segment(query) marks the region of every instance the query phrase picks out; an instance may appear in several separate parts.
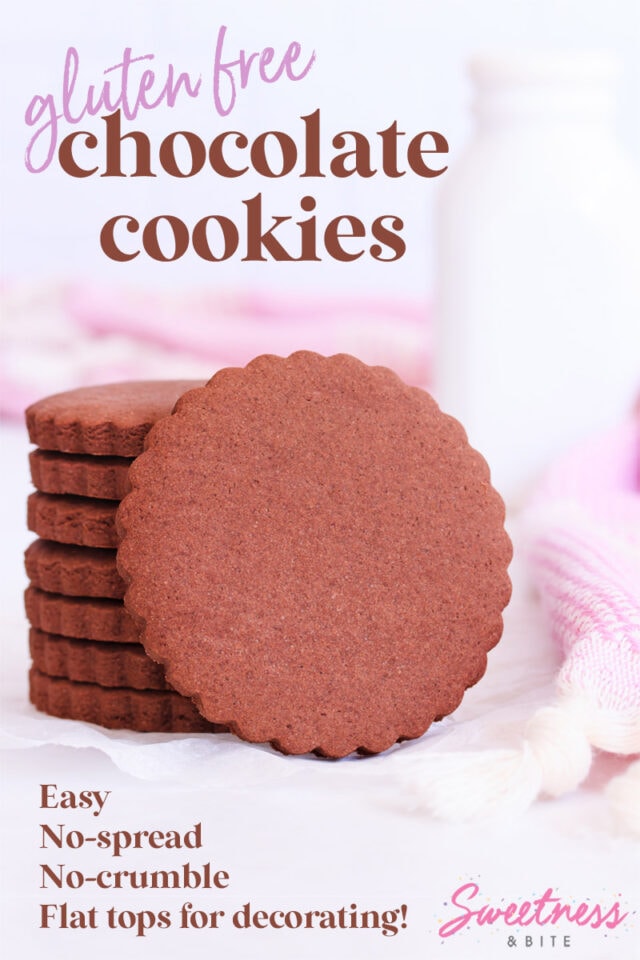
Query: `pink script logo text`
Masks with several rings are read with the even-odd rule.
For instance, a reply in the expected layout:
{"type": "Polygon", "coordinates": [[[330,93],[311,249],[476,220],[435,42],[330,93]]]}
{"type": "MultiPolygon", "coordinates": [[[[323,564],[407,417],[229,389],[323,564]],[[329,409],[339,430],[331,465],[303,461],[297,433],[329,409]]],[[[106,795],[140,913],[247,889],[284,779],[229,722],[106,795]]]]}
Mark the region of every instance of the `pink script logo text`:
{"type": "Polygon", "coordinates": [[[479,907],[470,904],[478,897],[480,890],[478,884],[469,882],[460,886],[451,896],[451,904],[459,909],[459,913],[440,927],[438,933],[443,938],[450,937],[474,922],[479,926],[490,925],[500,922],[510,927],[522,927],[555,925],[561,920],[584,927],[589,926],[594,929],[604,926],[613,929],[621,924],[628,914],[621,912],[620,902],[616,902],[607,909],[598,904],[582,902],[576,905],[563,903],[560,897],[553,895],[553,888],[549,886],[541,897],[531,901],[512,902],[503,907],[493,907],[489,904],[479,907]]]}

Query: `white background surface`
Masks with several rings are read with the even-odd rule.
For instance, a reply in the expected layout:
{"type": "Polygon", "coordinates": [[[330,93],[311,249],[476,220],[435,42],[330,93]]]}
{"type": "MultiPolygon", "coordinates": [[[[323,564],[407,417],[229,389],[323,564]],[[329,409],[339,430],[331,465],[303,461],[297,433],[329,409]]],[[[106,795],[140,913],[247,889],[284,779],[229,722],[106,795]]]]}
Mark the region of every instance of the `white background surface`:
{"type": "MultiPolygon", "coordinates": [[[[620,903],[632,912],[637,901],[638,844],[614,832],[600,789],[620,764],[600,757],[586,786],[565,800],[538,803],[524,815],[482,825],[444,825],[411,808],[410,773],[439,749],[515,745],[531,710],[550,699],[557,659],[522,580],[506,619],[505,639],[491,656],[487,676],[466,698],[454,718],[420,742],[373,760],[337,763],[287,758],[229,740],[195,740],[205,757],[182,756],[178,776],[171,744],[153,749],[151,779],[141,779],[125,769],[141,770],[138,738],[110,737],[102,748],[59,745],[97,732],[44,720],[26,705],[26,625],[22,611],[22,551],[31,538],[24,528],[28,445],[21,429],[3,430],[1,588],[4,726],[11,748],[2,752],[3,942],[27,956],[112,958],[115,949],[137,956],[163,956],[181,949],[194,957],[273,958],[464,958],[562,955],[587,960],[634,960],[640,938],[637,914],[609,933],[562,925],[556,933],[571,936],[571,948],[550,945],[547,928],[535,929],[535,946],[508,948],[505,926],[473,927],[442,942],[438,925],[452,917],[451,894],[462,883],[476,881],[482,890],[477,905],[532,900],[550,886],[564,902],[620,903]],[[122,894],[40,891],[41,862],[66,862],[85,870],[112,867],[110,859],[89,850],[43,860],[39,823],[48,822],[89,830],[86,813],[42,816],[38,786],[45,781],[63,788],[113,790],[98,825],[106,829],[185,829],[202,820],[205,847],[190,858],[194,865],[209,860],[232,875],[228,891],[122,894]],[[361,910],[408,906],[407,929],[387,938],[378,931],[156,931],[139,940],[131,932],[39,930],[39,905],[43,901],[137,909],[177,908],[185,901],[230,913],[250,900],[256,909],[328,909],[356,903],[361,910]]],[[[248,91],[233,120],[240,130],[287,129],[295,117],[320,106],[330,130],[350,127],[371,133],[397,118],[408,130],[439,129],[450,138],[453,159],[468,133],[468,92],[461,68],[467,55],[481,48],[533,46],[612,47],[625,57],[619,132],[637,160],[640,154],[637,114],[640,91],[637,3],[522,2],[380,3],[256,3],[111,3],[106,11],[75,2],[36,4],[4,33],[3,47],[3,269],[5,278],[35,284],[81,274],[83,279],[178,287],[244,284],[375,293],[397,290],[424,298],[432,289],[434,262],[431,222],[436,185],[413,181],[322,187],[317,196],[327,213],[393,210],[406,217],[407,255],[383,269],[368,262],[348,265],[244,265],[234,262],[214,267],[193,260],[159,266],[140,261],[125,274],[96,249],[96,228],[121,205],[139,215],[159,213],[159,201],[186,217],[252,195],[246,183],[222,197],[200,174],[192,184],[78,183],[53,171],[35,178],[22,169],[25,102],[58,80],[65,48],[75,43],[89,75],[116,61],[126,45],[204,72],[211,60],[212,37],[222,22],[245,47],[300,41],[318,52],[317,66],[301,84],[248,91]]],[[[212,119],[198,109],[179,117],[145,117],[145,130],[191,125],[204,133],[212,119]]],[[[157,853],[129,858],[119,866],[157,869],[182,864],[187,857],[157,853]]],[[[269,193],[286,211],[300,185],[287,181],[269,193]]]]}

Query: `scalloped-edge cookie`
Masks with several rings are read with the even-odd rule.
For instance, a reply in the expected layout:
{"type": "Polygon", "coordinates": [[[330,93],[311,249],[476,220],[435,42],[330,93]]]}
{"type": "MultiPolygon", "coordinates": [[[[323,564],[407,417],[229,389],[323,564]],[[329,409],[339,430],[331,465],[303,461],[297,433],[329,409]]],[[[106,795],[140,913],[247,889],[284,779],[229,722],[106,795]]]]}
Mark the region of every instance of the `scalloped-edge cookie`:
{"type": "Polygon", "coordinates": [[[252,742],[268,742],[287,754],[314,752],[337,759],[353,752],[379,753],[399,740],[419,737],[434,720],[450,713],[485,670],[487,652],[501,637],[503,608],[509,600],[511,543],[504,529],[504,504],[491,485],[487,463],[469,444],[461,424],[442,413],[427,392],[407,386],[389,369],[367,366],[347,355],[329,357],[301,351],[287,358],[261,356],[244,368],[219,371],[203,388],[188,392],[146,438],[146,452],[130,467],[131,488],[118,510],[118,567],[128,586],[125,603],[141,628],[141,639],[150,657],[164,664],[168,683],[196,702],[203,715],[252,742]]]}
{"type": "Polygon", "coordinates": [[[121,600],[114,599],[81,597],[70,597],[44,591],[31,586],[26,589],[24,597],[27,618],[32,626],[47,633],[62,635],[67,637],[119,643],[135,643],[139,641],[137,628],[121,600]]]}
{"type": "Polygon", "coordinates": [[[115,516],[118,503],[110,500],[101,500],[69,495],[48,494],[37,491],[29,496],[27,502],[27,527],[41,538],[61,543],[67,543],[90,547],[117,548],[118,538],[115,525],[115,516]]]}
{"type": "Polygon", "coordinates": [[[70,638],[44,632],[31,627],[29,634],[29,647],[34,666],[41,672],[51,676],[59,676],[78,682],[94,683],[106,687],[126,687],[143,690],[148,689],[156,690],[171,689],[165,680],[163,668],[147,656],[142,645],[134,643],[117,643],[70,638]]]}
{"type": "Polygon", "coordinates": [[[30,472],[32,481],[37,490],[50,494],[63,494],[119,501],[129,491],[128,472],[132,458],[73,454],[37,449],[30,452],[29,457],[30,472]]]}
{"type": "Polygon", "coordinates": [[[42,590],[67,596],[90,597],[98,597],[120,599],[124,596],[125,586],[116,568],[116,551],[112,549],[95,548],[56,543],[52,541],[37,539],[25,551],[25,568],[32,585],[42,590]]]}
{"type": "Polygon", "coordinates": [[[31,442],[43,449],[72,453],[83,453],[101,456],[134,457],[142,451],[145,437],[151,426],[160,418],[170,413],[177,399],[188,390],[201,385],[203,381],[181,380],[139,381],[84,387],[49,396],[33,403],[26,411],[26,422],[31,442]]]}
{"type": "Polygon", "coordinates": [[[55,717],[89,722],[111,729],[125,729],[141,732],[173,732],[177,733],[226,732],[222,726],[210,723],[201,716],[192,702],[171,690],[157,691],[102,687],[96,684],[76,682],[62,678],[46,676],[33,666],[29,673],[29,694],[31,702],[36,709],[55,717]]]}

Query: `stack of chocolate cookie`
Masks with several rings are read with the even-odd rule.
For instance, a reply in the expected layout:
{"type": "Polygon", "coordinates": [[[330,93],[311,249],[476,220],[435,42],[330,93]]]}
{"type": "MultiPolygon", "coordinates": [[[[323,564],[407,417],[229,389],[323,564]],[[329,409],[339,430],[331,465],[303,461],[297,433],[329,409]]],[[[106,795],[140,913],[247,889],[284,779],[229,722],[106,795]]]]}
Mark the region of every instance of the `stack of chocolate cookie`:
{"type": "Polygon", "coordinates": [[[30,455],[31,476],[36,490],[28,499],[28,527],[40,537],[26,551],[26,567],[30,583],[25,595],[33,664],[30,673],[30,697],[36,708],[55,716],[94,722],[106,727],[150,731],[198,731],[215,729],[198,712],[191,700],[180,696],[166,684],[162,667],[148,657],[138,640],[136,626],[123,605],[125,586],[116,568],[117,533],[115,519],[118,503],[128,490],[128,470],[133,459],[142,451],[146,434],[156,420],[170,413],[178,397],[200,382],[182,381],[128,383],[82,388],[46,398],[29,407],[26,416],[30,439],[38,447],[30,455]]]}
{"type": "Polygon", "coordinates": [[[262,355],[244,367],[221,370],[198,390],[193,383],[137,383],[73,391],[40,401],[27,410],[28,433],[38,448],[31,456],[36,492],[29,500],[29,526],[40,538],[27,550],[27,609],[32,628],[31,699],[38,708],[54,715],[145,731],[230,730],[244,740],[271,744],[283,753],[343,757],[353,752],[380,753],[399,741],[420,737],[431,723],[454,711],[466,690],[483,676],[489,651],[502,634],[502,611],[509,599],[511,543],[504,529],[504,503],[491,486],[488,465],[469,445],[461,424],[441,412],[429,394],[405,384],[387,368],[369,367],[344,354],[328,358],[302,351],[285,358],[262,355]]]}

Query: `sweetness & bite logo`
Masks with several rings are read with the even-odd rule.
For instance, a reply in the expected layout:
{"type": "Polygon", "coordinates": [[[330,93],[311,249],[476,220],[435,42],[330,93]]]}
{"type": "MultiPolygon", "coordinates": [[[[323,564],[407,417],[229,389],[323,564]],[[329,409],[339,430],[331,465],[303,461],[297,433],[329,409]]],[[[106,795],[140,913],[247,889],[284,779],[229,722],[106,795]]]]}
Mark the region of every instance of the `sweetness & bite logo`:
{"type": "Polygon", "coordinates": [[[470,928],[488,928],[505,932],[507,947],[571,947],[571,931],[581,929],[605,932],[621,928],[630,915],[620,901],[602,903],[588,899],[578,901],[564,897],[549,885],[541,895],[531,899],[526,898],[509,900],[503,897],[498,905],[482,894],[478,882],[465,882],[455,889],[446,905],[448,917],[439,923],[438,933],[444,942],[470,928]]]}

